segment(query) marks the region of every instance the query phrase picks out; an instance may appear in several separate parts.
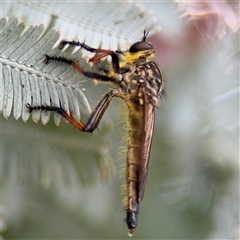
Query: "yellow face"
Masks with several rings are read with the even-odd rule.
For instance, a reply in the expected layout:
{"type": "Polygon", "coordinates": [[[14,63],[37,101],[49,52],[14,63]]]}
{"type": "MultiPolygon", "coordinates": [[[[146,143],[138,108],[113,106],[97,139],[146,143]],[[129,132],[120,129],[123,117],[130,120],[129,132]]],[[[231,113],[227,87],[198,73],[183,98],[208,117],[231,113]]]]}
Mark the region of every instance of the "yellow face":
{"type": "Polygon", "coordinates": [[[120,60],[120,68],[124,67],[128,65],[135,64],[142,59],[145,59],[146,62],[153,58],[155,51],[155,47],[150,43],[145,41],[141,41],[134,44],[130,47],[129,51],[123,52],[119,60],[120,60]]]}

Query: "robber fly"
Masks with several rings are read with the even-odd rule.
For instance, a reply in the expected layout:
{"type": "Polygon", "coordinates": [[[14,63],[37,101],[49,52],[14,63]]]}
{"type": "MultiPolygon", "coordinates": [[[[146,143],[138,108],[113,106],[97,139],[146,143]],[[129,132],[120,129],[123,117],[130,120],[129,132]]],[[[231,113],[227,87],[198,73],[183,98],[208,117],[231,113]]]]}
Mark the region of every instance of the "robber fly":
{"type": "Polygon", "coordinates": [[[65,45],[78,46],[97,55],[89,60],[95,62],[99,61],[102,57],[110,56],[112,61],[109,69],[102,74],[84,71],[78,64],[73,61],[60,57],[46,55],[45,64],[52,60],[66,63],[75,68],[79,73],[84,75],[89,78],[105,82],[113,83],[116,87],[107,92],[95,108],[86,124],[75,121],[72,113],[68,114],[63,108],[51,106],[33,106],[27,104],[28,111],[39,110],[53,111],[58,113],[79,130],[85,132],[92,132],[97,128],[103,116],[111,101],[115,97],[119,97],[125,101],[129,110],[129,115],[128,119],[129,123],[126,171],[127,197],[126,221],[129,229],[129,234],[131,236],[137,226],[139,209],[140,204],[143,199],[146,183],[154,124],[155,109],[158,105],[158,100],[164,91],[164,84],[161,71],[157,64],[151,61],[155,52],[155,48],[151,43],[146,41],[147,33],[145,30],[142,40],[133,44],[128,51],[115,51],[91,48],[84,43],[76,41],[62,41],[59,46],[61,50],[65,45]]]}

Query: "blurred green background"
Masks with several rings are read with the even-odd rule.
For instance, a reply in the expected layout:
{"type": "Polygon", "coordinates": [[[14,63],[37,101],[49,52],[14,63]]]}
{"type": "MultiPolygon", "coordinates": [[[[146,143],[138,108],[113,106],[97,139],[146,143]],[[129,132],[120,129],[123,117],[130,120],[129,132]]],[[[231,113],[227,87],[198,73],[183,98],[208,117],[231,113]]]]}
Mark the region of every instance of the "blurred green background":
{"type": "MultiPolygon", "coordinates": [[[[192,23],[187,22],[186,18],[178,18],[182,15],[176,2],[159,2],[157,3],[142,3],[146,8],[153,9],[162,27],[162,31],[148,40],[156,45],[157,52],[155,61],[159,63],[164,74],[167,96],[163,99],[161,108],[156,110],[156,118],[148,180],[144,200],[140,207],[139,223],[132,239],[237,239],[239,232],[239,112],[238,38],[233,32],[221,39],[214,36],[207,38],[201,37],[201,31],[192,23]]],[[[128,239],[121,193],[120,189],[124,182],[125,177],[120,174],[124,160],[121,153],[126,143],[123,139],[127,109],[121,100],[114,100],[104,116],[99,128],[92,134],[82,133],[63,121],[60,127],[54,126],[53,119],[45,126],[33,123],[30,119],[26,124],[11,117],[6,121],[1,115],[0,121],[1,137],[1,209],[2,217],[1,222],[3,239],[128,239]]],[[[101,97],[109,88],[105,85],[99,85],[95,88],[87,89],[86,94],[93,108],[101,97]]]]}

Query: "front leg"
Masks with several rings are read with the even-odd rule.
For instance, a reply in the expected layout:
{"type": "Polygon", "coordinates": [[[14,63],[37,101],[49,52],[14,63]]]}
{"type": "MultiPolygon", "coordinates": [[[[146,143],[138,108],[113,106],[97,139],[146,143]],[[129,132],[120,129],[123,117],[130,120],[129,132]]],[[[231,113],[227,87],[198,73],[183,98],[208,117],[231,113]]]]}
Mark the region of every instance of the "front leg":
{"type": "Polygon", "coordinates": [[[64,46],[69,45],[74,46],[78,46],[85,49],[86,50],[93,53],[100,54],[90,59],[89,62],[96,62],[103,58],[103,57],[110,56],[111,56],[112,60],[112,66],[115,73],[119,73],[120,69],[119,64],[118,53],[114,51],[110,50],[100,49],[96,49],[89,46],[84,43],[82,43],[78,41],[70,41],[64,40],[60,42],[59,49],[63,49],[64,46]]]}

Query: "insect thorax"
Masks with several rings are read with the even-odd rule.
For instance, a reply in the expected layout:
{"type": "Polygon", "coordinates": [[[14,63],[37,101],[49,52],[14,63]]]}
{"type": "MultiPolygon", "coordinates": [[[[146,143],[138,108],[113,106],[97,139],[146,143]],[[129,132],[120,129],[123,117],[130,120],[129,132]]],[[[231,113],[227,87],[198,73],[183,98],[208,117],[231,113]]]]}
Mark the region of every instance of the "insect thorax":
{"type": "Polygon", "coordinates": [[[163,89],[163,85],[161,72],[159,68],[156,63],[152,62],[145,62],[141,64],[132,65],[129,70],[122,74],[122,79],[119,85],[120,97],[128,101],[132,101],[136,104],[143,105],[144,98],[143,94],[142,89],[146,89],[144,94],[147,94],[147,99],[152,105],[157,106],[158,100],[163,89]]]}

